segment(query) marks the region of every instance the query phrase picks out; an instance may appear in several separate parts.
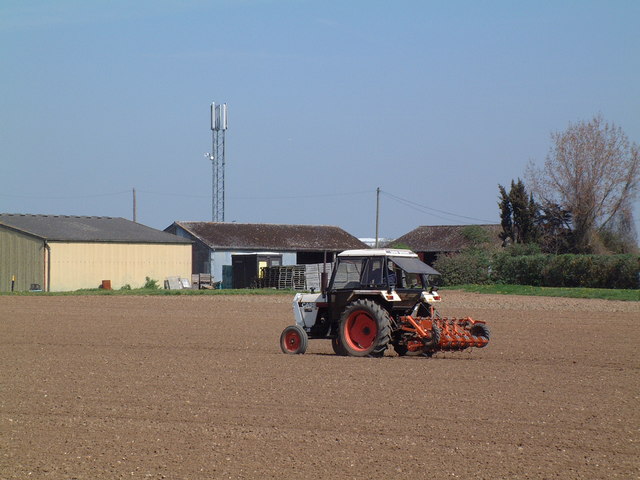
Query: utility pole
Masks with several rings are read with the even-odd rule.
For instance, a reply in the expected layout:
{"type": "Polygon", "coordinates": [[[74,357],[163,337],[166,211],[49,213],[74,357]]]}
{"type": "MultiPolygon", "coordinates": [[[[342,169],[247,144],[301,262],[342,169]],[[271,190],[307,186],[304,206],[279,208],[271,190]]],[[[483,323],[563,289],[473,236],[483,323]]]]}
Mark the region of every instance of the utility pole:
{"type": "Polygon", "coordinates": [[[379,200],[380,196],[380,188],[379,186],[376,190],[376,217],[375,238],[375,248],[378,248],[379,244],[379,208],[380,204],[379,200]]]}
{"type": "Polygon", "coordinates": [[[137,222],[137,209],[136,196],[136,192],[135,188],[132,188],[133,204],[133,222],[137,222]]]}

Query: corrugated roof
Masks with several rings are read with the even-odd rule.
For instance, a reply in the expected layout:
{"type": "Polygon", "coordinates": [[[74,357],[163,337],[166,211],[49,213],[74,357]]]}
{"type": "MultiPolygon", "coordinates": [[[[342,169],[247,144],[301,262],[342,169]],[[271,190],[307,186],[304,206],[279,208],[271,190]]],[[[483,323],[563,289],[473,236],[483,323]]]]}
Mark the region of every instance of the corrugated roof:
{"type": "MultiPolygon", "coordinates": [[[[405,245],[414,251],[425,252],[458,252],[470,245],[471,242],[465,232],[469,225],[446,225],[442,226],[420,226],[390,243],[393,245],[405,245]]],[[[474,225],[471,227],[480,227],[488,233],[492,243],[500,246],[502,242],[499,237],[501,230],[501,225],[497,224],[487,224],[485,225],[474,225]]]]}
{"type": "Polygon", "coordinates": [[[339,251],[358,248],[369,248],[365,244],[339,227],[333,226],[264,224],[253,224],[210,222],[176,222],[174,223],[213,249],[228,248],[254,250],[289,251],[339,251]]]}
{"type": "Polygon", "coordinates": [[[188,240],[166,232],[154,229],[138,223],[118,217],[72,216],[15,214],[0,214],[0,224],[32,235],[50,241],[95,242],[153,243],[190,243],[188,240]]]}

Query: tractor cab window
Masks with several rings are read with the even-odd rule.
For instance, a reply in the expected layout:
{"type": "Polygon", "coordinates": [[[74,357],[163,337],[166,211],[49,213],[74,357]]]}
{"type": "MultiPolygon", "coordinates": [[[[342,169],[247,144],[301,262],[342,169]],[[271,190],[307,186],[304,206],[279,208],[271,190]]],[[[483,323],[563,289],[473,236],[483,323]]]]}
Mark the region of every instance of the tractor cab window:
{"type": "Polygon", "coordinates": [[[404,286],[404,272],[396,265],[389,259],[387,266],[387,274],[388,282],[390,287],[394,287],[403,288],[404,286]]]}
{"type": "Polygon", "coordinates": [[[379,288],[386,285],[386,281],[384,269],[384,259],[380,257],[367,258],[364,267],[361,282],[364,287],[377,287],[379,288]]]}
{"type": "Polygon", "coordinates": [[[340,258],[336,268],[333,283],[333,289],[339,290],[344,289],[378,288],[387,287],[387,274],[385,266],[385,259],[382,257],[347,257],[345,258],[340,258]]]}
{"type": "Polygon", "coordinates": [[[402,286],[398,288],[415,289],[424,289],[423,282],[423,276],[422,274],[403,272],[402,286]]]}
{"type": "Polygon", "coordinates": [[[361,279],[367,259],[359,257],[340,258],[337,266],[335,269],[333,281],[333,289],[348,289],[359,288],[361,285],[361,279]]]}

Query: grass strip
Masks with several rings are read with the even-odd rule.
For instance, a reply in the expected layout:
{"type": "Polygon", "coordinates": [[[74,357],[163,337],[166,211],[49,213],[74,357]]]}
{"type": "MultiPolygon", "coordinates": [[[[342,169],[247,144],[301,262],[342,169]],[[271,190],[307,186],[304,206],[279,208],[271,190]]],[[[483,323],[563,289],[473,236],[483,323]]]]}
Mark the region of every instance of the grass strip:
{"type": "Polygon", "coordinates": [[[89,295],[124,296],[165,296],[188,295],[205,295],[209,296],[214,295],[286,295],[293,296],[296,292],[292,290],[260,289],[223,289],[207,290],[209,289],[197,290],[183,289],[179,290],[155,289],[142,289],[122,289],[116,290],[94,289],[84,289],[66,292],[0,292],[0,295],[33,296],[85,296],[89,295]]]}
{"type": "Polygon", "coordinates": [[[620,289],[569,288],[559,287],[546,287],[515,285],[464,285],[443,287],[442,290],[462,290],[467,292],[487,294],[516,295],[541,296],[575,298],[585,298],[626,301],[640,301],[640,290],[620,289]]]}
{"type": "MultiPolygon", "coordinates": [[[[599,299],[628,301],[640,301],[640,290],[576,288],[539,287],[533,286],[511,285],[460,285],[442,287],[442,290],[460,290],[473,293],[508,295],[517,295],[599,299]]],[[[261,289],[236,289],[194,290],[184,289],[180,290],[152,289],[122,289],[116,290],[94,289],[85,289],[67,292],[0,292],[0,295],[33,296],[72,296],[95,295],[156,296],[197,295],[281,295],[292,296],[297,292],[293,290],[261,289]]]]}

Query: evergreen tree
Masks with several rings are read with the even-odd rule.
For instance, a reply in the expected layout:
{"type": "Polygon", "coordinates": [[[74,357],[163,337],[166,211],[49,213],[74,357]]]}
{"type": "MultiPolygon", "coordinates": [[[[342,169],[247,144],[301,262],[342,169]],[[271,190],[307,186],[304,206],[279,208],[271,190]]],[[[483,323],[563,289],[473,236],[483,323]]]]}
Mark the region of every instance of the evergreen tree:
{"type": "Polygon", "coordinates": [[[506,241],[510,240],[513,243],[520,244],[533,243],[537,241],[539,236],[538,227],[539,206],[535,202],[532,195],[528,195],[524,183],[519,178],[517,182],[512,180],[510,190],[508,194],[503,186],[499,184],[500,199],[499,203],[502,229],[501,238],[506,241]]]}
{"type": "Polygon", "coordinates": [[[526,243],[527,230],[528,226],[528,216],[529,212],[527,195],[522,181],[519,178],[517,183],[512,180],[509,195],[512,211],[514,229],[515,243],[526,243]]]}
{"type": "Polygon", "coordinates": [[[499,235],[504,244],[514,242],[512,214],[511,202],[505,188],[501,185],[499,185],[500,201],[499,203],[502,231],[499,235]]]}

